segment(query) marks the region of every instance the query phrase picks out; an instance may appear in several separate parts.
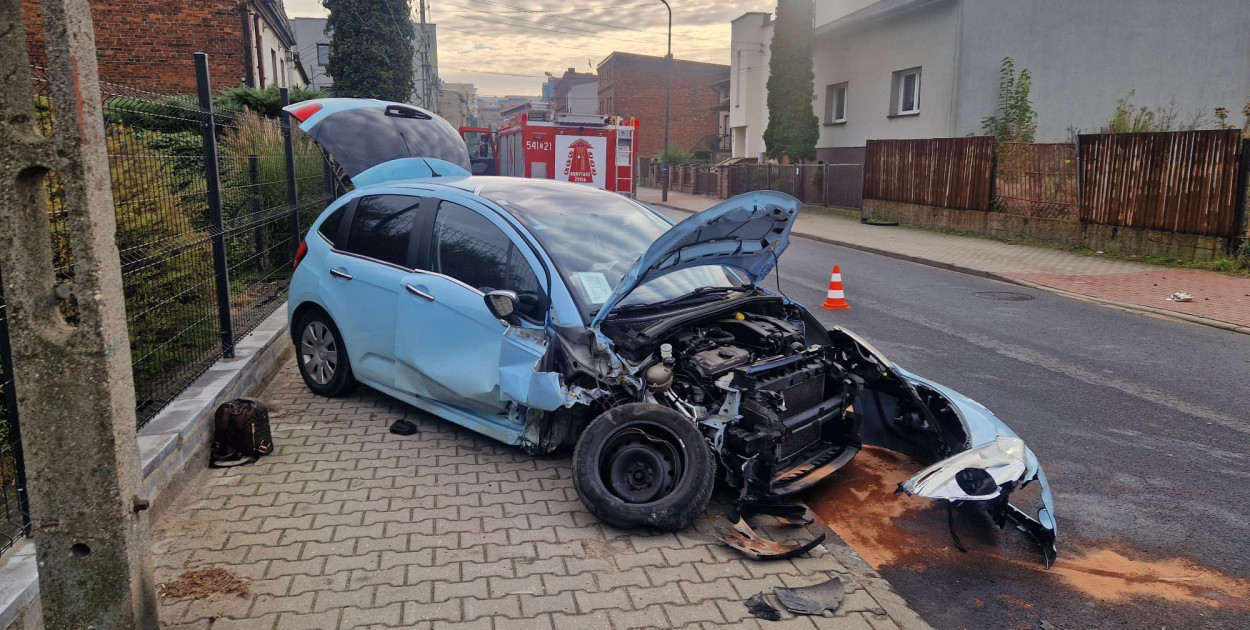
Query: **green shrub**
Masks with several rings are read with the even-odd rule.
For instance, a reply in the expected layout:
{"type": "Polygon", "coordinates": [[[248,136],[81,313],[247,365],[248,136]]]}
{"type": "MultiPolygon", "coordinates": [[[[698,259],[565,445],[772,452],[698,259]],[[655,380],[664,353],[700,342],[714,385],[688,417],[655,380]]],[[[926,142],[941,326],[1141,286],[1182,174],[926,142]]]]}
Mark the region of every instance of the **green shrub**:
{"type": "MultiPolygon", "coordinates": [[[[232,88],[224,92],[222,96],[214,102],[215,107],[227,111],[241,112],[246,110],[259,113],[269,118],[279,118],[281,114],[281,103],[280,88],[274,84],[264,89],[260,89],[243,86],[232,88]]],[[[325,95],[320,90],[301,87],[292,87],[289,92],[290,103],[321,98],[325,95]]]]}

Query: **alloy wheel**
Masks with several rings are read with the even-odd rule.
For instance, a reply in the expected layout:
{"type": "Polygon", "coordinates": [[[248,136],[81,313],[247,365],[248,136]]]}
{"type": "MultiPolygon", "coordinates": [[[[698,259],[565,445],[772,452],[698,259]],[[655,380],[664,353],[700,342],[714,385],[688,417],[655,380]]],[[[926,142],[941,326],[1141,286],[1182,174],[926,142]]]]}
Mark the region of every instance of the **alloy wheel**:
{"type": "Polygon", "coordinates": [[[326,385],[335,376],[338,366],[338,345],[333,333],[323,322],[314,320],[306,325],[301,336],[300,353],[306,372],[313,381],[320,385],[326,385]]]}

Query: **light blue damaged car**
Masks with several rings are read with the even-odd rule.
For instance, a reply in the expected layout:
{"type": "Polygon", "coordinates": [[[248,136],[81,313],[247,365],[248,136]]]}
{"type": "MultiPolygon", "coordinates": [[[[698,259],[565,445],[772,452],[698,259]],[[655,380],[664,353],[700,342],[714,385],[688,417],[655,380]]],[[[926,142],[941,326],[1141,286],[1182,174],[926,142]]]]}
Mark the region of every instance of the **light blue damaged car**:
{"type": "Polygon", "coordinates": [[[766,504],[819,483],[852,459],[864,444],[879,445],[934,464],[900,485],[902,491],[951,502],[982,502],[1001,525],[1009,518],[1039,539],[1048,566],[1055,556],[1055,526],[1050,488],[1033,452],[985,407],[940,385],[903,371],[861,338],[842,328],[827,329],[802,306],[759,286],[783,253],[802,204],[786,194],[764,191],[740,195],[676,224],[627,197],[582,185],[534,179],[472,176],[465,144],[446,120],[410,105],[358,99],[322,99],[291,105],[287,110],[330,156],[355,188],[323,211],[300,246],[289,294],[289,322],[301,375],[312,392],[333,398],[365,385],[456,424],[535,454],[573,446],[573,483],[588,509],[611,525],[682,529],[706,509],[716,479],[738,492],[742,506],[766,504]],[[1040,485],[1042,506],[1034,518],[1007,502],[1011,492],[1030,482],[1040,485]]]}

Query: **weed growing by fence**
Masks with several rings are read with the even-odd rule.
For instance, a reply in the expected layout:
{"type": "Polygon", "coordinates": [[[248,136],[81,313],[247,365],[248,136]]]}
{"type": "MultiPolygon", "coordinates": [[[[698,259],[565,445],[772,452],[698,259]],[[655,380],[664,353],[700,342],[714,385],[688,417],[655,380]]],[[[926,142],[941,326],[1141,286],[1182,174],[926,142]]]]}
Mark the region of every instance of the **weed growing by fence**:
{"type": "Polygon", "coordinates": [[[1034,143],[1037,124],[1037,113],[1033,108],[1030,100],[1031,84],[1031,75],[1027,69],[1022,69],[1017,75],[1012,57],[1004,57],[1001,64],[997,113],[982,120],[984,133],[994,137],[999,143],[1034,143]]]}

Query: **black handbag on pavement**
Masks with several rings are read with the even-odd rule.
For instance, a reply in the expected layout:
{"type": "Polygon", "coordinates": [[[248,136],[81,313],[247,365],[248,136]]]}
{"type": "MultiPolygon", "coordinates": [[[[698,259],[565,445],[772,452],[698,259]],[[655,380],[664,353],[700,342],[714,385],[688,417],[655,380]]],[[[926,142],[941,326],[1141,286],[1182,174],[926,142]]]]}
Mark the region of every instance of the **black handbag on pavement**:
{"type": "Polygon", "coordinates": [[[273,447],[268,410],[265,404],[259,400],[251,398],[238,398],[219,405],[215,413],[213,443],[210,456],[210,467],[230,467],[253,463],[260,457],[272,453],[273,447]]]}

